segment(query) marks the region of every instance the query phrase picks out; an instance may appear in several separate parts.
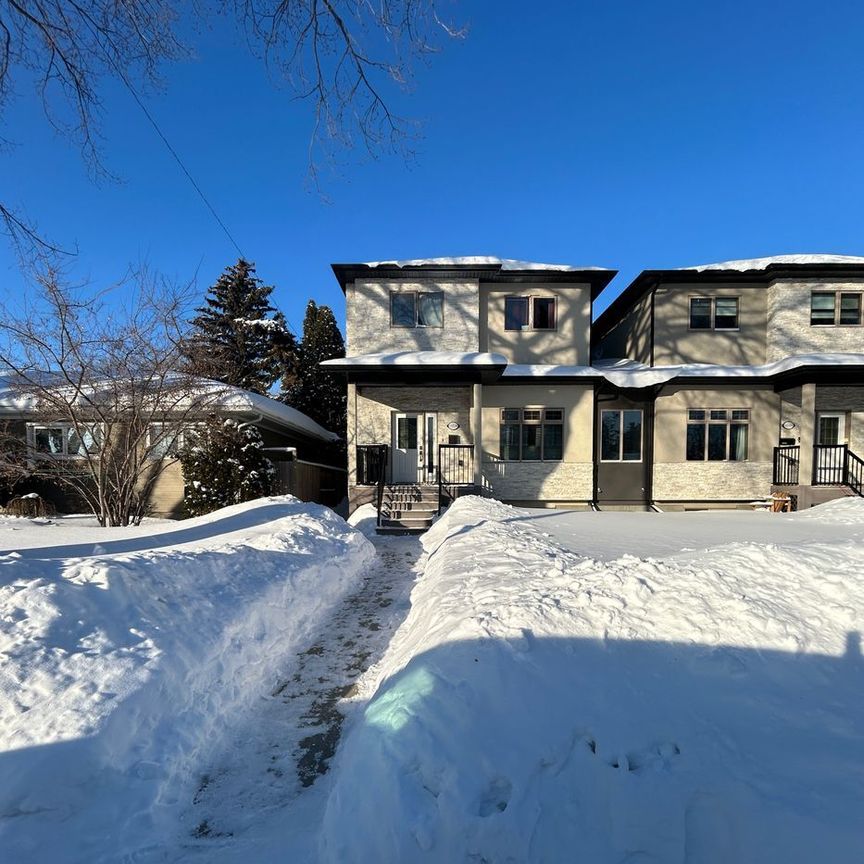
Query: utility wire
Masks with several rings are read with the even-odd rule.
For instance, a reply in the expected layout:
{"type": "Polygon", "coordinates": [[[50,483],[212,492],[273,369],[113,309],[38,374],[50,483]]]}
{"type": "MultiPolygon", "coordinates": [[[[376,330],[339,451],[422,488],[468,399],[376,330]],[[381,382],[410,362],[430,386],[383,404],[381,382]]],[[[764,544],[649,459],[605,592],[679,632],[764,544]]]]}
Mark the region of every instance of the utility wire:
{"type": "MultiPolygon", "coordinates": [[[[238,253],[241,258],[246,258],[235,239],[186,166],[177,152],[171,144],[127,77],[108,49],[102,43],[102,38],[105,34],[95,27],[89,15],[84,15],[85,20],[89,28],[102,49],[107,60],[114,70],[162,141],[218,224],[238,253]]],[[[110,44],[110,37],[107,37],[110,44]]]]}

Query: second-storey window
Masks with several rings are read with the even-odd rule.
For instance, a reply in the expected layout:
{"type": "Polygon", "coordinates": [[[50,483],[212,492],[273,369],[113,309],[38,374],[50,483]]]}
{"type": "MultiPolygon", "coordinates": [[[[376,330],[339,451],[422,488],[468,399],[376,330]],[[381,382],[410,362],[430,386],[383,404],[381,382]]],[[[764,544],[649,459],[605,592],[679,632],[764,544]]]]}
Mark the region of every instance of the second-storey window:
{"type": "Polygon", "coordinates": [[[689,327],[694,330],[709,329],[719,330],[732,329],[739,329],[739,303],[737,297],[691,297],[690,301],[689,318],[689,327]]]}
{"type": "Polygon", "coordinates": [[[686,460],[691,461],[743,461],[748,460],[750,409],[690,409],[688,413],[686,440],[686,460]]]}
{"type": "Polygon", "coordinates": [[[391,326],[396,327],[414,328],[443,327],[443,292],[391,292],[390,297],[391,326]]]}
{"type": "Polygon", "coordinates": [[[827,292],[817,291],[811,293],[811,309],[810,320],[811,326],[850,325],[860,325],[862,321],[862,294],[858,292],[827,292]]]}
{"type": "Polygon", "coordinates": [[[509,461],[561,461],[563,454],[563,409],[543,408],[507,409],[501,410],[500,435],[500,458],[509,461]]]}
{"type": "Polygon", "coordinates": [[[555,330],[557,326],[556,297],[535,297],[513,296],[505,298],[505,330],[555,330]]]}

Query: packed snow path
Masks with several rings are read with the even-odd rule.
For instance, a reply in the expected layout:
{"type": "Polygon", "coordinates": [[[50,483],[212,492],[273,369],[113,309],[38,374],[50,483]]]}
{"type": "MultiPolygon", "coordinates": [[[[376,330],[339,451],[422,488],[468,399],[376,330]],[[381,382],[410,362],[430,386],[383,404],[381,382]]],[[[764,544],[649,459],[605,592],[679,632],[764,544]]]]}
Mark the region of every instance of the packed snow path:
{"type": "Polygon", "coordinates": [[[391,637],[408,613],[410,591],[422,567],[422,547],[417,537],[373,537],[379,555],[357,592],[346,599],[298,658],[271,693],[262,696],[254,728],[200,776],[182,818],[181,836],[174,839],[180,850],[180,858],[153,856],[139,860],[222,860],[242,851],[244,839],[259,840],[264,823],[284,821],[286,811],[327,769],[340,737],[344,717],[357,693],[356,680],[382,657],[391,637]]]}

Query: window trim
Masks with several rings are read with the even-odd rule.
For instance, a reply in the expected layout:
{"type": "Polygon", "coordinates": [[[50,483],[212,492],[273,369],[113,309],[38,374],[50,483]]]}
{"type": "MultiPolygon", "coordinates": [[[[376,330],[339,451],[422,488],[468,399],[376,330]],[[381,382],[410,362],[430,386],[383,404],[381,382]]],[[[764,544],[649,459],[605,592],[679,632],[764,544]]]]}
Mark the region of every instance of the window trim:
{"type": "Polygon", "coordinates": [[[390,311],[390,328],[403,330],[412,329],[436,330],[444,328],[444,313],[445,315],[444,291],[440,290],[420,291],[416,290],[408,291],[391,290],[389,293],[390,311]],[[430,325],[418,323],[420,296],[429,296],[433,296],[437,295],[441,297],[441,325],[430,325]],[[400,324],[394,323],[393,310],[393,301],[396,296],[402,297],[407,296],[413,296],[413,324],[400,324]]]}
{"type": "Polygon", "coordinates": [[[740,331],[741,305],[741,295],[723,294],[719,295],[715,295],[693,294],[695,295],[688,295],[688,331],[693,332],[735,332],[740,331]],[[719,300],[734,300],[736,304],[736,327],[716,327],[716,301],[719,300]],[[697,299],[700,300],[708,300],[710,303],[710,327],[692,327],[692,301],[697,299]]]}
{"type": "Polygon", "coordinates": [[[557,294],[507,294],[504,298],[504,331],[516,333],[520,332],[531,331],[551,333],[559,331],[559,306],[557,294]],[[507,327],[507,300],[523,300],[527,302],[528,309],[527,322],[524,326],[517,328],[507,327]],[[551,300],[553,304],[554,327],[539,327],[535,326],[534,300],[551,300]]]}
{"type": "Polygon", "coordinates": [[[750,461],[750,450],[752,419],[752,408],[740,406],[723,408],[695,407],[687,408],[685,418],[684,457],[685,462],[700,463],[710,462],[721,463],[733,462],[740,463],[750,461]],[[748,430],[747,435],[747,452],[744,459],[731,459],[729,455],[731,451],[731,428],[732,424],[746,425],[748,430]],[[725,426],[725,451],[726,455],[724,459],[709,459],[708,455],[710,440],[708,429],[712,426],[725,426]],[[691,426],[705,426],[703,448],[703,454],[701,458],[690,458],[688,454],[688,442],[689,430],[691,426]],[[706,415],[703,419],[692,419],[690,414],[698,410],[706,415]],[[727,415],[725,419],[713,419],[711,413],[722,411],[727,415]],[[747,412],[747,418],[736,418],[732,415],[736,412],[747,412]]]}
{"type": "Polygon", "coordinates": [[[154,444],[151,435],[151,429],[154,427],[162,427],[173,424],[160,421],[152,421],[148,423],[145,438],[146,457],[148,461],[164,460],[167,461],[175,461],[179,460],[179,452],[186,446],[187,442],[186,438],[188,434],[194,430],[197,424],[192,423],[186,424],[176,430],[176,435],[172,443],[176,448],[175,452],[168,451],[160,455],[156,455],[153,450],[154,444]]]}
{"type": "Polygon", "coordinates": [[[829,327],[847,327],[856,328],[864,326],[864,290],[828,289],[814,289],[810,290],[810,326],[818,328],[829,327]],[[833,296],[834,300],[833,309],[833,321],[813,322],[813,300],[816,295],[827,296],[833,296]],[[844,296],[858,296],[858,321],[854,323],[841,321],[842,309],[842,300],[844,296]]]}
{"type": "Polygon", "coordinates": [[[644,462],[645,454],[644,427],[645,413],[642,408],[609,408],[600,410],[600,419],[598,431],[599,439],[598,443],[599,461],[604,464],[640,464],[644,462]],[[623,429],[623,412],[632,412],[640,413],[640,447],[638,460],[630,459],[624,460],[623,455],[624,440],[623,429]],[[612,459],[604,458],[602,443],[603,417],[606,413],[619,415],[622,429],[619,434],[618,458],[612,459]]]}
{"type": "MultiPolygon", "coordinates": [[[[25,434],[28,457],[38,459],[79,460],[87,459],[98,455],[98,450],[91,450],[90,454],[74,453],[69,453],[69,439],[71,434],[77,434],[76,424],[66,421],[58,421],[56,422],[27,422],[25,429],[25,434]],[[36,434],[38,430],[50,430],[59,429],[62,433],[62,453],[52,453],[38,450],[36,446],[36,434]]],[[[103,426],[100,422],[90,424],[79,424],[83,427],[86,426],[92,430],[103,426]]]]}
{"type": "Polygon", "coordinates": [[[504,407],[499,409],[499,450],[498,459],[502,462],[535,463],[558,463],[564,461],[564,424],[566,411],[563,407],[533,406],[529,405],[521,407],[504,407]],[[523,442],[522,429],[525,425],[540,429],[539,437],[540,459],[525,459],[522,454],[523,442]],[[501,429],[505,426],[519,426],[518,438],[519,458],[504,458],[501,443],[501,429]],[[545,426],[561,427],[561,456],[554,458],[547,458],[545,451],[545,426]],[[505,422],[505,412],[519,411],[519,422],[505,422]],[[538,419],[525,419],[525,412],[541,412],[538,419]],[[560,419],[547,418],[547,412],[560,412],[560,419]]]}

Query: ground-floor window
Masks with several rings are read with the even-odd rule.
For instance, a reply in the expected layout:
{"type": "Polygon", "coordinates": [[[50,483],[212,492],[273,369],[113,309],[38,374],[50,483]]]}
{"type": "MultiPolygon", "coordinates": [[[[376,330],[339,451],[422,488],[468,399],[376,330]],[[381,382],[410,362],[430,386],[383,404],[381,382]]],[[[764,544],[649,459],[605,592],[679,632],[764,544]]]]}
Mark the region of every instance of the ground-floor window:
{"type": "Polygon", "coordinates": [[[57,424],[28,424],[27,435],[31,452],[53,457],[83,457],[98,451],[102,437],[102,427],[98,424],[79,425],[77,429],[71,423],[59,423],[57,424]]]}
{"type": "Polygon", "coordinates": [[[688,414],[686,441],[686,460],[691,461],[746,461],[749,456],[749,435],[750,413],[749,409],[689,409],[688,414]]]}
{"type": "Polygon", "coordinates": [[[643,414],[641,410],[625,409],[601,410],[601,461],[608,462],[620,461],[631,462],[639,462],[642,458],[642,422],[643,414]]]}
{"type": "Polygon", "coordinates": [[[509,461],[560,461],[563,456],[563,428],[564,410],[555,408],[506,408],[501,410],[500,427],[500,458],[509,461]]]}

